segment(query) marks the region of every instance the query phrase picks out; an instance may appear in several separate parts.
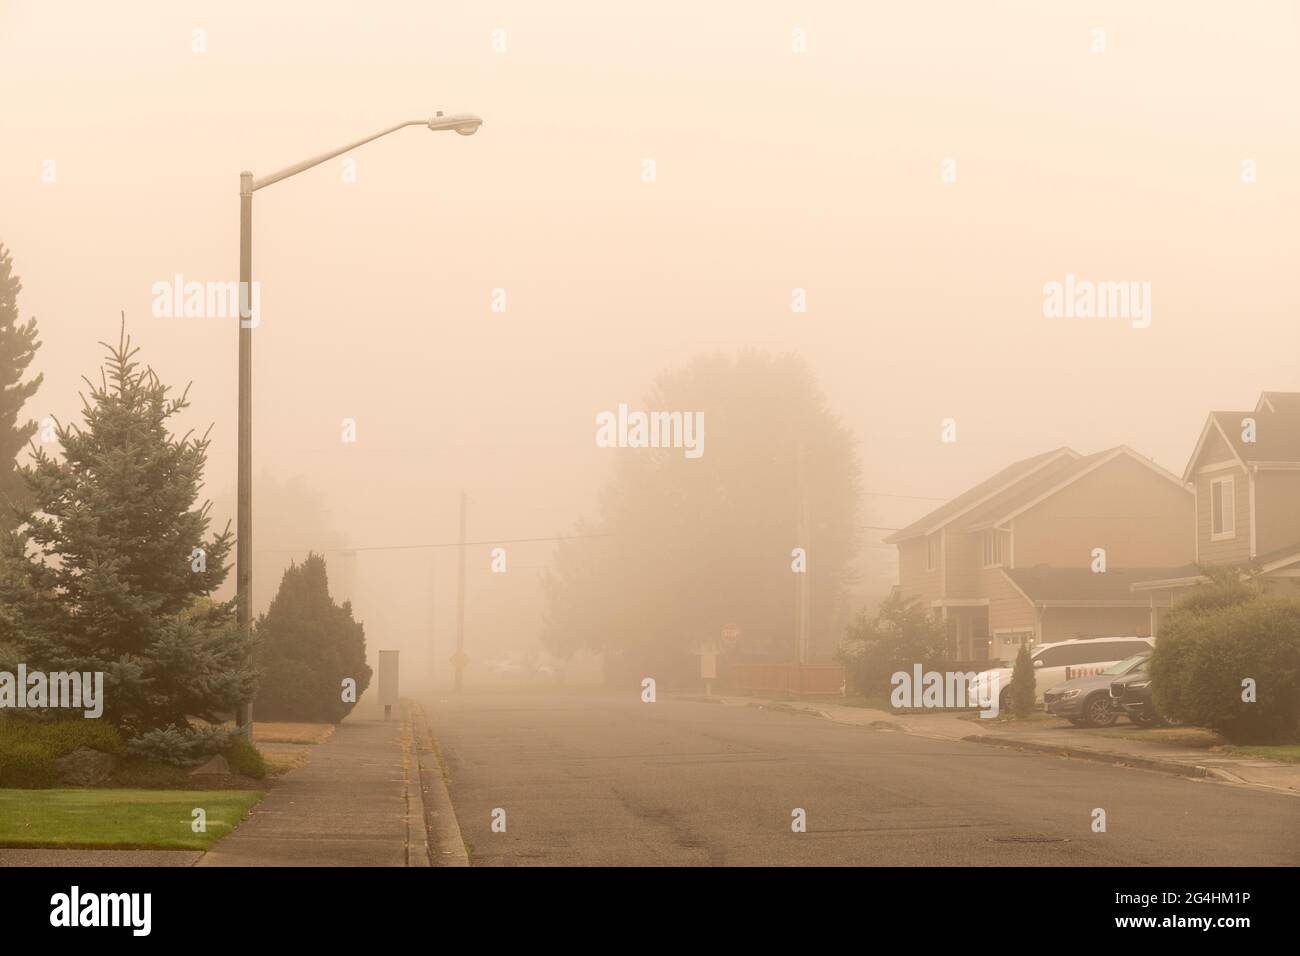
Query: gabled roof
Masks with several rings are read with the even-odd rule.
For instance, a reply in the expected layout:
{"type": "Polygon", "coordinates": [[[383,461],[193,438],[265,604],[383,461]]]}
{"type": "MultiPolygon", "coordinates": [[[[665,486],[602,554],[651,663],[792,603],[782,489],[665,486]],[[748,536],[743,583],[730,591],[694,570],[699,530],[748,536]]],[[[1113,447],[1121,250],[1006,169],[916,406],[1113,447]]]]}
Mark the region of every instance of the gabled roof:
{"type": "Polygon", "coordinates": [[[1184,481],[1190,481],[1200,460],[1206,442],[1210,435],[1220,435],[1244,469],[1256,464],[1280,463],[1300,464],[1300,392],[1263,392],[1254,411],[1211,411],[1184,473],[1184,481]],[[1255,419],[1255,442],[1245,442],[1242,437],[1242,421],[1247,418],[1255,419]]]}
{"type": "Polygon", "coordinates": [[[962,527],[965,532],[995,526],[1001,516],[1042,495],[1045,491],[1071,479],[1093,465],[1104,452],[1076,458],[1057,467],[1037,474],[1031,481],[1023,482],[1012,488],[1006,489],[966,515],[962,527]]]}
{"type": "Polygon", "coordinates": [[[1112,568],[1103,573],[1095,573],[1087,566],[1065,568],[1039,565],[1027,568],[1004,568],[1003,572],[1033,604],[1072,603],[1091,603],[1125,605],[1138,605],[1148,603],[1148,599],[1135,596],[1132,589],[1133,584],[1146,581],[1176,579],[1199,574],[1194,564],[1177,568],[1112,568]]]}
{"type": "Polygon", "coordinates": [[[1078,454],[1065,446],[1015,462],[919,519],[884,539],[886,543],[897,543],[911,538],[930,534],[985,503],[994,496],[1029,479],[1043,471],[1058,468],[1078,458],[1078,454]]]}
{"type": "Polygon", "coordinates": [[[1187,488],[1179,478],[1127,446],[1123,445],[1076,459],[1057,471],[1045,472],[1032,483],[997,496],[967,515],[963,530],[974,531],[1000,526],[1078,480],[1119,457],[1128,457],[1152,470],[1161,477],[1190,494],[1187,488]]]}
{"type": "Polygon", "coordinates": [[[1300,412],[1300,392],[1286,392],[1264,391],[1261,395],[1256,407],[1257,412],[1263,410],[1274,412],[1300,412]]]}
{"type": "Polygon", "coordinates": [[[1265,573],[1282,568],[1294,563],[1300,562],[1300,540],[1281,548],[1275,549],[1265,554],[1256,556],[1253,560],[1265,573]]]}
{"type": "MultiPolygon", "coordinates": [[[[1135,592],[1192,586],[1209,580],[1197,565],[1190,565],[1185,568],[1167,572],[1162,576],[1151,579],[1134,582],[1131,588],[1135,592]]],[[[1300,540],[1256,557],[1250,562],[1266,577],[1277,571],[1288,569],[1293,565],[1300,565],[1300,540]]]]}

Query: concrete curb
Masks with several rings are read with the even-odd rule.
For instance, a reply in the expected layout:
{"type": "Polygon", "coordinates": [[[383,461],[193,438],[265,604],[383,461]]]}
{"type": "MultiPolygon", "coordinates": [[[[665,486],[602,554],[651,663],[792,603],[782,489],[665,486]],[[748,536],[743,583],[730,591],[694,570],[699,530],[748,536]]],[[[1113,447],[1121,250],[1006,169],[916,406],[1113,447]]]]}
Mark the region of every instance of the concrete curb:
{"type": "Polygon", "coordinates": [[[881,730],[892,730],[929,739],[977,743],[1146,770],[1217,782],[1295,797],[1300,796],[1296,788],[1269,784],[1246,778],[1221,767],[1207,766],[1153,756],[1035,741],[998,734],[964,734],[926,732],[921,722],[897,722],[881,720],[859,722],[844,720],[832,714],[809,706],[796,707],[780,700],[747,700],[743,706],[820,718],[850,726],[881,730]]]}
{"type": "Polygon", "coordinates": [[[421,804],[431,866],[468,867],[469,860],[443,772],[442,762],[426,715],[418,703],[408,701],[414,729],[414,742],[422,800],[421,804]]]}
{"type": "Polygon", "coordinates": [[[401,732],[403,755],[404,784],[407,806],[406,822],[407,866],[416,867],[432,867],[432,849],[430,845],[419,760],[416,748],[416,735],[411,707],[408,702],[403,708],[403,726],[401,732]]]}
{"type": "Polygon", "coordinates": [[[970,735],[960,739],[969,742],[1026,750],[1116,765],[1123,765],[1194,778],[1211,778],[1232,781],[1236,779],[1211,768],[1174,761],[1122,753],[1027,741],[1020,739],[990,735],[970,735]]]}

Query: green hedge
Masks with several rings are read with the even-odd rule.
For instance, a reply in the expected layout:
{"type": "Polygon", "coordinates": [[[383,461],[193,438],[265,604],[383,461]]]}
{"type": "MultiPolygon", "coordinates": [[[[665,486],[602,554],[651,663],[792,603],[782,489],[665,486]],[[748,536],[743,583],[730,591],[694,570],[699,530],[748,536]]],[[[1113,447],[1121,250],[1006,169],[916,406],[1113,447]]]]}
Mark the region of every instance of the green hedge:
{"type": "Polygon", "coordinates": [[[0,787],[25,788],[29,789],[54,787],[58,782],[55,760],[82,747],[116,755],[124,753],[122,740],[117,730],[106,721],[80,718],[47,722],[8,716],[0,718],[0,787]]]}
{"type": "Polygon", "coordinates": [[[1214,729],[1235,744],[1273,744],[1300,741],[1300,600],[1260,597],[1223,607],[1178,609],[1163,626],[1153,654],[1151,668],[1156,707],[1160,713],[1175,720],[1214,729]],[[1256,701],[1243,702],[1243,680],[1249,678],[1255,681],[1256,701]]]}
{"type": "Polygon", "coordinates": [[[233,740],[225,753],[225,757],[232,770],[236,773],[256,779],[263,779],[266,775],[266,765],[262,753],[244,735],[238,735],[233,740]]]}

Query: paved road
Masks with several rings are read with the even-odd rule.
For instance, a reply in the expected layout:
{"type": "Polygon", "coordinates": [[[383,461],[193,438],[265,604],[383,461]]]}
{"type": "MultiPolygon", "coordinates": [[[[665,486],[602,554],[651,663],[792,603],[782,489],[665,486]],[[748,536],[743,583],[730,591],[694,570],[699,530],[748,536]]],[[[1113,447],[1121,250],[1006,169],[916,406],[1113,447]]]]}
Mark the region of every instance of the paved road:
{"type": "Polygon", "coordinates": [[[462,698],[425,701],[450,777],[450,793],[473,865],[1295,865],[1300,862],[1300,802],[1296,798],[1151,772],[851,726],[764,709],[665,699],[646,705],[635,694],[626,699],[471,693],[462,698]],[[792,809],[806,810],[807,833],[791,832],[792,809]],[[1094,807],[1107,813],[1107,833],[1091,832],[1094,807]],[[506,833],[491,832],[493,809],[506,810],[506,833]]]}

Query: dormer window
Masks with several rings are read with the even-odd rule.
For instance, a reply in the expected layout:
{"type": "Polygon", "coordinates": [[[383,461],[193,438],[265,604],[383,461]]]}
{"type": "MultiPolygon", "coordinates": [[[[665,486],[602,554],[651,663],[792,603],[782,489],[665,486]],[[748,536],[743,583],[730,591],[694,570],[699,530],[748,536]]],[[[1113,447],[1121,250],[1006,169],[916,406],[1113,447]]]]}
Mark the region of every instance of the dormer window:
{"type": "Polygon", "coordinates": [[[1002,565],[1001,535],[999,529],[991,529],[984,532],[983,537],[983,567],[997,567],[1002,565]]]}

